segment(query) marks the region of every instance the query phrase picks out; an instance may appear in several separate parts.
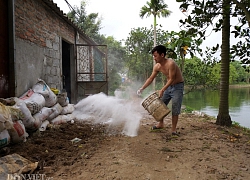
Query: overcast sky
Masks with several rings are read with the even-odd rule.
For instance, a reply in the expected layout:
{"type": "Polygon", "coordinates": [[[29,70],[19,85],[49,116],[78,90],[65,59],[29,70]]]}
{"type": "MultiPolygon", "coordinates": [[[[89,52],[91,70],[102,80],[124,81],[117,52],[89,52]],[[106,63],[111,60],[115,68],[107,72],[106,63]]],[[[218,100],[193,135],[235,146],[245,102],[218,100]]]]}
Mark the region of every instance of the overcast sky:
{"type": "MultiPolygon", "coordinates": [[[[146,4],[147,0],[86,0],[87,4],[86,9],[88,14],[91,13],[99,13],[99,16],[102,17],[102,25],[101,34],[109,36],[114,36],[116,40],[127,39],[128,35],[132,28],[143,27],[150,27],[153,23],[153,16],[141,18],[139,17],[140,9],[146,4]]],[[[170,16],[166,18],[157,18],[157,23],[163,25],[162,29],[170,31],[176,31],[176,32],[180,31],[179,23],[179,19],[186,17],[180,12],[179,8],[179,4],[174,0],[165,1],[168,5],[168,9],[172,12],[170,16]]],[[[69,8],[65,1],[66,0],[53,0],[58,6],[65,13],[69,12],[69,8]]],[[[77,5],[79,8],[81,0],[67,0],[72,6],[77,5]]]]}
{"type": "MultiPolygon", "coordinates": [[[[91,13],[99,13],[99,16],[102,17],[102,28],[100,33],[109,36],[113,36],[117,41],[127,38],[131,29],[141,27],[150,27],[153,23],[153,16],[141,18],[139,17],[140,9],[145,5],[148,0],[86,0],[87,4],[86,9],[88,14],[91,13]]],[[[165,0],[165,3],[168,4],[168,9],[172,12],[170,16],[166,18],[158,18],[157,23],[162,25],[163,30],[179,32],[181,30],[179,26],[179,20],[186,16],[178,9],[180,4],[175,1],[177,0],[165,0]]],[[[213,34],[203,43],[203,47],[209,46],[211,47],[216,44],[221,42],[220,34],[213,34]]],[[[53,0],[57,5],[64,13],[68,13],[70,10],[65,0],[53,0]]],[[[72,7],[76,5],[76,6],[80,7],[81,0],[67,0],[72,7]]]]}

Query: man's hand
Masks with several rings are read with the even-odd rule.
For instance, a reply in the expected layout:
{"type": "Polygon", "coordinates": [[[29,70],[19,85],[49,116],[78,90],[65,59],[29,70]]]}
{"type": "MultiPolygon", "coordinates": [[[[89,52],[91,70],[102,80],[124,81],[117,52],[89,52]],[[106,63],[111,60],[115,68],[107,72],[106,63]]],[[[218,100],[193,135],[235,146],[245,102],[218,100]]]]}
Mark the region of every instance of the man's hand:
{"type": "Polygon", "coordinates": [[[141,96],[140,95],[142,94],[143,90],[143,88],[141,88],[137,90],[137,95],[141,96]]]}
{"type": "Polygon", "coordinates": [[[159,94],[160,99],[163,95],[164,91],[164,90],[159,90],[158,92],[159,94]]]}

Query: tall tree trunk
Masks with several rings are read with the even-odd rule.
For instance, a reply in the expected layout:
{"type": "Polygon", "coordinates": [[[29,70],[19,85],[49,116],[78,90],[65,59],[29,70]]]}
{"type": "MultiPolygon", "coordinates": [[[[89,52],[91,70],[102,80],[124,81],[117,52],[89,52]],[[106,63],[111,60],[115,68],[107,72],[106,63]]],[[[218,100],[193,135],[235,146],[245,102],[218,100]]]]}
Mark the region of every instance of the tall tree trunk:
{"type": "Polygon", "coordinates": [[[223,12],[223,18],[222,35],[221,56],[221,70],[220,91],[220,95],[219,110],[216,122],[216,124],[224,126],[231,126],[232,123],[231,118],[229,114],[229,104],[228,100],[229,100],[228,96],[229,92],[229,75],[230,55],[229,57],[230,49],[230,0],[223,0],[222,8],[223,12]]]}
{"type": "MultiPolygon", "coordinates": [[[[154,15],[154,48],[156,45],[156,15],[154,15]]],[[[154,79],[152,85],[153,83],[153,88],[152,86],[154,92],[155,90],[156,78],[154,79]]],[[[153,68],[155,64],[154,58],[153,61],[153,68]]]]}
{"type": "Polygon", "coordinates": [[[181,72],[184,73],[184,68],[185,58],[184,51],[182,48],[180,52],[181,62],[181,72]]]}
{"type": "Polygon", "coordinates": [[[154,15],[154,46],[156,46],[156,15],[154,15]]]}

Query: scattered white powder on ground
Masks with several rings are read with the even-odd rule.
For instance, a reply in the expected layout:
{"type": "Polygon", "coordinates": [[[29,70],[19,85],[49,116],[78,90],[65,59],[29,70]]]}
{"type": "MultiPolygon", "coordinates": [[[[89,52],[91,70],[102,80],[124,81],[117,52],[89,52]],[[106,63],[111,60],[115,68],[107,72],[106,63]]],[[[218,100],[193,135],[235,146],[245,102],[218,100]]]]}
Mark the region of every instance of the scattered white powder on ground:
{"type": "Polygon", "coordinates": [[[110,124],[109,129],[113,127],[122,127],[121,133],[132,137],[138,135],[138,131],[141,118],[142,120],[142,114],[137,110],[141,109],[141,104],[137,102],[133,102],[133,100],[128,100],[122,99],[118,97],[112,96],[108,96],[103,93],[98,93],[100,94],[91,95],[85,98],[80,101],[75,105],[75,109],[73,113],[78,121],[82,122],[83,121],[89,121],[92,123],[105,123],[110,124]]]}

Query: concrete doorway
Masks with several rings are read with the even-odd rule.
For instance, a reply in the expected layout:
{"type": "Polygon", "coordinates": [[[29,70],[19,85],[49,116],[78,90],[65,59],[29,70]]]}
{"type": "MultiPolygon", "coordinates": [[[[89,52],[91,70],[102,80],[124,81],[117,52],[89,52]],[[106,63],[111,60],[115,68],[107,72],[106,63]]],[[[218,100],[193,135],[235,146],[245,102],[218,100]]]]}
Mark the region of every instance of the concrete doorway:
{"type": "Polygon", "coordinates": [[[3,98],[7,98],[10,96],[9,91],[9,44],[8,39],[9,35],[8,30],[8,1],[0,1],[0,65],[0,97],[3,98]]]}
{"type": "Polygon", "coordinates": [[[68,97],[71,104],[71,75],[72,77],[71,68],[71,62],[70,64],[71,56],[71,45],[65,41],[63,39],[62,42],[62,73],[63,87],[67,92],[68,97]]]}

